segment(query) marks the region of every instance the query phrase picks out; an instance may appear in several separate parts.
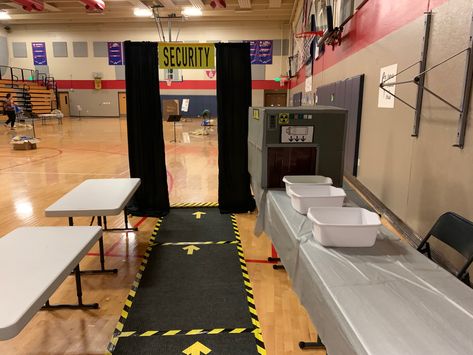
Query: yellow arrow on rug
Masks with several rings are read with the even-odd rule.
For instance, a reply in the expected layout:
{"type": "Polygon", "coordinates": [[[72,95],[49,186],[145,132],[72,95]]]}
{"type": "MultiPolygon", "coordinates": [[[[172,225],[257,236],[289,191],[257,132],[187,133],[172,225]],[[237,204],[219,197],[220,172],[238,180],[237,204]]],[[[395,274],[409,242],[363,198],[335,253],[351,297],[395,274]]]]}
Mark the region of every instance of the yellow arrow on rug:
{"type": "Polygon", "coordinates": [[[194,251],[197,251],[201,249],[194,245],[190,245],[185,247],[182,249],[187,251],[187,255],[193,255],[194,251]]]}
{"type": "Polygon", "coordinates": [[[204,355],[209,354],[212,350],[207,347],[203,344],[197,341],[198,342],[196,342],[181,352],[187,355],[199,355],[203,353],[204,355]]]}
{"type": "Polygon", "coordinates": [[[201,216],[207,214],[204,212],[198,211],[192,214],[197,218],[195,219],[201,219],[201,216]]]}

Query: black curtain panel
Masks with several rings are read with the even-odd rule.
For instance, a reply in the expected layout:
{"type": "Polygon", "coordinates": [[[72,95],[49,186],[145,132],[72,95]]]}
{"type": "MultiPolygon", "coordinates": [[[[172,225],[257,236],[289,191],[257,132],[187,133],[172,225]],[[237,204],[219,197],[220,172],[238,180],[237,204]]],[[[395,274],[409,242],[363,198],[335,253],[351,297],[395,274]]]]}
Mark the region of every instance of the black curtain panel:
{"type": "Polygon", "coordinates": [[[248,153],[247,149],[248,129],[248,110],[251,105],[251,99],[252,91],[250,53],[250,43],[217,43],[216,47],[217,69],[217,101],[218,123],[218,142],[219,154],[218,158],[219,174],[219,208],[222,213],[236,213],[253,211],[256,206],[250,190],[250,176],[248,170],[248,153]]]}
{"type": "Polygon", "coordinates": [[[130,176],[140,178],[142,183],[128,207],[129,212],[138,216],[164,216],[170,211],[165,160],[165,154],[158,72],[158,54],[157,43],[147,42],[134,42],[126,41],[124,45],[125,59],[125,65],[128,141],[130,176]]]}

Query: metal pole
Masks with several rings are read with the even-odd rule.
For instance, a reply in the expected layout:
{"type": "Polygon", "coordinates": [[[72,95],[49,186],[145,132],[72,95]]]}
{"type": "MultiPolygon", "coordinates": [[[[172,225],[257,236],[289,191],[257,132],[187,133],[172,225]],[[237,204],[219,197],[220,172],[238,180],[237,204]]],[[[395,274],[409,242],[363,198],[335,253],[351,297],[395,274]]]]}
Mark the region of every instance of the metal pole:
{"type": "Polygon", "coordinates": [[[465,77],[463,94],[461,106],[461,113],[459,119],[455,146],[460,148],[464,147],[465,134],[469,109],[473,78],[472,79],[473,71],[473,15],[471,21],[469,43],[469,47],[467,53],[465,72],[465,77]]]}
{"type": "MultiPolygon", "coordinates": [[[[428,50],[429,44],[431,22],[432,16],[432,12],[430,11],[425,14],[424,31],[423,44],[423,48],[421,53],[420,72],[421,73],[425,72],[427,63],[428,50]]],[[[412,134],[413,137],[418,137],[422,109],[423,97],[423,90],[425,79],[425,74],[419,76],[419,84],[417,92],[416,106],[415,111],[415,116],[412,134]]]]}

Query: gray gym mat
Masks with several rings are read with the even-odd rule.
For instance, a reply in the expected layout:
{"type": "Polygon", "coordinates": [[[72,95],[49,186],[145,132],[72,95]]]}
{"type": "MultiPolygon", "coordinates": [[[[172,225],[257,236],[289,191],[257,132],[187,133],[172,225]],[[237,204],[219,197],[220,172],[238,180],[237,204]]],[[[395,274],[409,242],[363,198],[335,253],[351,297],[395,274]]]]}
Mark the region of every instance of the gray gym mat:
{"type": "Polygon", "coordinates": [[[173,208],[165,218],[160,230],[158,241],[163,242],[201,241],[226,241],[235,240],[232,223],[229,215],[221,215],[218,208],[211,208],[198,207],[194,208],[173,208]],[[202,211],[199,219],[194,214],[202,211]]]}
{"type": "MultiPolygon", "coordinates": [[[[188,256],[187,245],[171,246],[155,246],[150,256],[144,273],[123,330],[143,331],[154,330],[229,328],[235,327],[246,328],[252,327],[239,259],[236,244],[218,244],[198,245],[199,250],[188,256]]],[[[159,230],[157,240],[161,239],[163,232],[159,230]]]]}

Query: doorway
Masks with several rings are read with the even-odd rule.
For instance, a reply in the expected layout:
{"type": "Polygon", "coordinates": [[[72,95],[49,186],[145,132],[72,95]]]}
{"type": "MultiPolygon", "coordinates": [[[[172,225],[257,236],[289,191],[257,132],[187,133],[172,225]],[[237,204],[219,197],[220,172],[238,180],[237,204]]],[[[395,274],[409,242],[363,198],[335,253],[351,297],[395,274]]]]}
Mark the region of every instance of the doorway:
{"type": "Polygon", "coordinates": [[[118,93],[119,99],[119,112],[120,116],[126,116],[127,112],[126,101],[126,92],[120,92],[118,93]]]}
{"type": "Polygon", "coordinates": [[[284,91],[265,91],[264,98],[264,106],[267,107],[283,107],[287,106],[287,93],[284,91]]]}
{"type": "Polygon", "coordinates": [[[69,93],[67,92],[59,92],[59,108],[65,117],[69,117],[70,115],[70,110],[69,93]]]}

